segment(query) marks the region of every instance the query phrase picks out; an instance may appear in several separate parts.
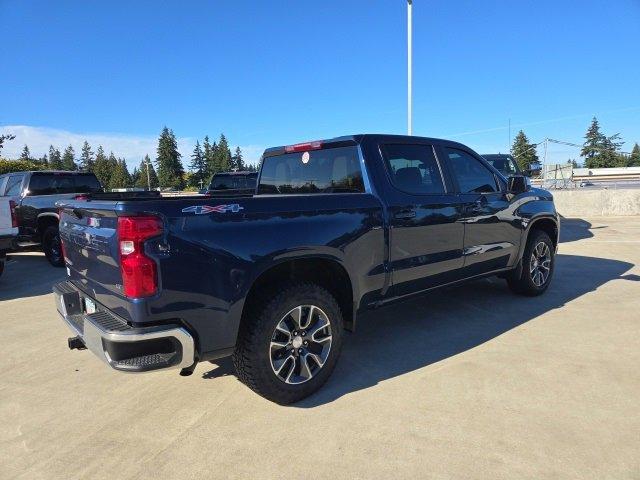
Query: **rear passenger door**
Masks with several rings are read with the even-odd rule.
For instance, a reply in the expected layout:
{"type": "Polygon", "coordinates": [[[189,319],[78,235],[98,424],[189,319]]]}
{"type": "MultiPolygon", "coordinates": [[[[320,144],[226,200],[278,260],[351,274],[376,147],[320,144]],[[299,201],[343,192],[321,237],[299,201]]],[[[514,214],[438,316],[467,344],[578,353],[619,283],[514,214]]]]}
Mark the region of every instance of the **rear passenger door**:
{"type": "Polygon", "coordinates": [[[464,277],[485,273],[512,265],[517,255],[521,234],[520,223],[514,216],[505,186],[485,163],[470,151],[464,149],[442,146],[442,155],[447,161],[450,172],[464,207],[462,217],[464,228],[464,277]]]}
{"type": "Polygon", "coordinates": [[[463,226],[460,222],[462,206],[436,155],[432,144],[408,143],[381,144],[381,150],[389,180],[385,194],[389,210],[390,234],[390,257],[393,287],[391,296],[406,295],[459,279],[462,265],[463,226]]]}

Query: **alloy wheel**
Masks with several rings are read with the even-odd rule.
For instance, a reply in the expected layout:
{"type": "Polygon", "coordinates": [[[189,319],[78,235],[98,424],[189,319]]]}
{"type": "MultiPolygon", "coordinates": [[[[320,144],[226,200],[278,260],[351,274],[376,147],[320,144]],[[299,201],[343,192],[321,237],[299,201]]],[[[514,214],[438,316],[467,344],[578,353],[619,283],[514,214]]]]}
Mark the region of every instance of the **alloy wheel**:
{"type": "Polygon", "coordinates": [[[282,381],[288,384],[301,384],[313,378],[323,367],[329,355],[332,343],[331,325],[327,316],[323,310],[314,305],[301,305],[292,309],[283,316],[274,329],[269,347],[269,355],[272,369],[275,375],[282,381]]]}
{"type": "Polygon", "coordinates": [[[530,262],[530,273],[531,279],[535,286],[540,287],[546,283],[549,277],[551,269],[551,253],[548,245],[544,242],[537,243],[532,252],[530,262]]]}

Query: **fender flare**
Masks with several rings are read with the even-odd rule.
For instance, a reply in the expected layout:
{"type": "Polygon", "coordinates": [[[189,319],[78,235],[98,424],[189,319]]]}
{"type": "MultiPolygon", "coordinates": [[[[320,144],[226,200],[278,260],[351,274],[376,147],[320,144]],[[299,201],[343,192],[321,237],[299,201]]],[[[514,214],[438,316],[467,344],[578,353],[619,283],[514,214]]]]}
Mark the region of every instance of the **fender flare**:
{"type": "Polygon", "coordinates": [[[530,233],[534,226],[542,220],[549,220],[554,223],[557,231],[557,238],[555,239],[556,249],[560,241],[560,223],[557,214],[550,213],[542,213],[534,216],[528,220],[525,229],[523,230],[521,243],[518,255],[518,263],[514,269],[514,273],[517,278],[521,275],[522,267],[522,260],[528,239],[530,233]]]}

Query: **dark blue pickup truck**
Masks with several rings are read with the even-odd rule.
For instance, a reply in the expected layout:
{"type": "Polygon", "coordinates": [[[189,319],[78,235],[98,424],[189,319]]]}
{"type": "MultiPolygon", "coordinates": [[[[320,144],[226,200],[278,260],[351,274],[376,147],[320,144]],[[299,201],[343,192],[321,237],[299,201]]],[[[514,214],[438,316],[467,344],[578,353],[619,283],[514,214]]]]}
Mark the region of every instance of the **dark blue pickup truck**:
{"type": "Polygon", "coordinates": [[[60,232],[69,279],[54,286],[57,309],[76,336],[69,339],[70,348],[87,348],[117,371],[141,372],[175,367],[190,375],[198,362],[232,355],[239,379],[264,397],[282,404],[294,402],[316,391],[329,377],[340,355],[344,329],[354,331],[361,312],[438,287],[490,275],[503,276],[513,291],[526,295],[541,295],[551,282],[559,233],[559,220],[550,192],[528,187],[523,176],[506,178],[468,147],[451,141],[418,137],[364,134],[266,149],[254,194],[231,197],[118,198],[102,193],[60,203],[60,232]]]}

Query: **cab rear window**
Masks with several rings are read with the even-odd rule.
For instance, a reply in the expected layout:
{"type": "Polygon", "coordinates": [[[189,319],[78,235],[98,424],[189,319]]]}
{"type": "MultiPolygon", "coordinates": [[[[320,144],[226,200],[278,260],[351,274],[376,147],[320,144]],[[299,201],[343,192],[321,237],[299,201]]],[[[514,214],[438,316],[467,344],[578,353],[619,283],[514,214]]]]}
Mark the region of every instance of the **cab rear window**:
{"type": "Polygon", "coordinates": [[[96,177],[92,175],[48,173],[42,174],[33,173],[29,185],[29,195],[46,195],[72,193],[92,193],[101,192],[102,188],[96,177]]]}
{"type": "Polygon", "coordinates": [[[258,193],[269,194],[302,194],[325,193],[358,193],[364,191],[364,185],[357,147],[352,145],[344,147],[330,148],[265,157],[263,162],[258,193]]]}

